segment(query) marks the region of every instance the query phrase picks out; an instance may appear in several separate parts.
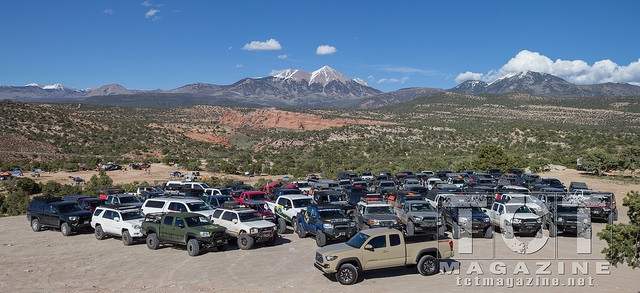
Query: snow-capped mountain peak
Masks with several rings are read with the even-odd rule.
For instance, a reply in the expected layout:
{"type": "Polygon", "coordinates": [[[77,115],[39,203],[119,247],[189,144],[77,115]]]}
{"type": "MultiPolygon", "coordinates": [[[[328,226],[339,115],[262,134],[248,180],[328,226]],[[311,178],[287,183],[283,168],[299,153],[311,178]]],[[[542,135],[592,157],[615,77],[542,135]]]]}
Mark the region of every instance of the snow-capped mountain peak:
{"type": "Polygon", "coordinates": [[[304,80],[309,81],[311,77],[311,74],[297,69],[286,69],[280,73],[274,76],[274,77],[278,78],[287,79],[292,79],[299,82],[300,81],[304,80]]]}
{"type": "Polygon", "coordinates": [[[61,90],[65,88],[60,84],[58,83],[55,84],[51,85],[47,85],[40,87],[43,89],[48,90],[46,89],[55,90],[61,90]]]}
{"type": "Polygon", "coordinates": [[[325,86],[330,82],[334,80],[337,80],[341,82],[346,83],[351,80],[351,79],[330,67],[328,66],[323,66],[323,67],[311,73],[311,78],[309,82],[311,84],[315,83],[319,83],[325,86]]]}
{"type": "Polygon", "coordinates": [[[352,80],[359,84],[366,86],[370,86],[366,81],[360,78],[355,78],[352,80]]]}

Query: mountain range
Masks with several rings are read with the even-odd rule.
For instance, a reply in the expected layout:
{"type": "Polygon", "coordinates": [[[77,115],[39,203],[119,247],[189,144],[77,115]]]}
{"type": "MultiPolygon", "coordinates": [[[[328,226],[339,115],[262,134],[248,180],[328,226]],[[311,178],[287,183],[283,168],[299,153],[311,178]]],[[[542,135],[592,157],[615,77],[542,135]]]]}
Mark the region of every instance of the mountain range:
{"type": "MultiPolygon", "coordinates": [[[[310,72],[294,69],[289,69],[273,76],[258,78],[244,78],[231,85],[219,85],[204,83],[196,83],[169,90],[131,90],[117,84],[109,84],[99,87],[79,90],[58,84],[47,86],[32,84],[24,86],[0,86],[0,100],[9,100],[23,102],[67,102],[108,105],[140,107],[174,107],[201,104],[231,106],[294,108],[343,108],[368,109],[400,103],[431,94],[446,91],[442,89],[424,87],[403,89],[385,93],[370,86],[362,79],[348,77],[328,66],[310,72]]],[[[546,97],[593,97],[616,96],[640,96],[640,86],[623,83],[609,83],[590,85],[576,85],[550,74],[527,71],[501,78],[490,83],[476,80],[466,81],[447,91],[465,94],[492,94],[521,93],[546,97]]]]}

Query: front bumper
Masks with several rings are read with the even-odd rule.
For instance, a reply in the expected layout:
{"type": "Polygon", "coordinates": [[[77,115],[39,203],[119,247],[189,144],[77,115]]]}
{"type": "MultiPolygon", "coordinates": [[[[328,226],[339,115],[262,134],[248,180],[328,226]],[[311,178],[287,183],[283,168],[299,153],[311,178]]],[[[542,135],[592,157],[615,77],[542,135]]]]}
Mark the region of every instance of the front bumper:
{"type": "Polygon", "coordinates": [[[343,238],[348,239],[350,238],[358,232],[357,227],[339,226],[334,226],[334,228],[332,229],[324,229],[323,232],[329,239],[339,239],[343,238]]]}

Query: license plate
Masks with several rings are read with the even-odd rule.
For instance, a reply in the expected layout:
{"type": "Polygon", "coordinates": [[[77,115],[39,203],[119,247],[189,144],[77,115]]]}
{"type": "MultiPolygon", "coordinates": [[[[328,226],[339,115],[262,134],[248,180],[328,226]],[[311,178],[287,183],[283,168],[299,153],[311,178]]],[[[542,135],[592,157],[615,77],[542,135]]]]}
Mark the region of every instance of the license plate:
{"type": "Polygon", "coordinates": [[[84,221],[84,224],[89,224],[91,222],[87,220],[88,221],[84,221]]]}
{"type": "Polygon", "coordinates": [[[578,227],[575,225],[571,225],[570,227],[575,229],[576,228],[578,227]]]}
{"type": "Polygon", "coordinates": [[[339,236],[345,236],[346,235],[345,232],[341,232],[340,234],[339,232],[339,236]]]}

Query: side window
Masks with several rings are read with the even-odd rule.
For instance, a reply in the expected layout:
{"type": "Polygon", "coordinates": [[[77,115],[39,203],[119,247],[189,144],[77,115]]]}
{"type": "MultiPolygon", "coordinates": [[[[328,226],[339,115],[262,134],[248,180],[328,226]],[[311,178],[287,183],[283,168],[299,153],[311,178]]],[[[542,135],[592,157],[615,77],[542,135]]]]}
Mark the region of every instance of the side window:
{"type": "Polygon", "coordinates": [[[107,210],[104,215],[103,218],[108,219],[109,219],[113,220],[115,216],[115,213],[112,211],[107,210]]]}
{"type": "Polygon", "coordinates": [[[100,216],[100,214],[101,214],[103,210],[101,209],[96,209],[93,214],[93,216],[100,216]]]}
{"type": "Polygon", "coordinates": [[[173,221],[173,216],[165,216],[163,223],[165,225],[172,225],[173,221]]]}
{"type": "Polygon", "coordinates": [[[498,204],[496,203],[494,203],[492,209],[492,210],[497,211],[498,209],[498,204]]]}
{"type": "Polygon", "coordinates": [[[284,198],[279,198],[277,202],[278,205],[284,205],[282,206],[286,205],[287,200],[284,198]]]}
{"type": "Polygon", "coordinates": [[[181,218],[176,218],[175,221],[174,226],[178,227],[179,226],[184,226],[184,220],[181,218]]]}
{"type": "Polygon", "coordinates": [[[163,207],[165,203],[164,201],[148,200],[145,205],[145,207],[156,208],[161,208],[163,207]]]}
{"type": "Polygon", "coordinates": [[[223,210],[218,209],[214,211],[213,216],[213,217],[218,218],[220,218],[221,213],[222,215],[223,210]]]}
{"type": "Polygon", "coordinates": [[[237,215],[235,213],[231,212],[227,212],[223,214],[222,219],[229,221],[231,221],[235,219],[237,220],[237,215]]]}
{"type": "Polygon", "coordinates": [[[504,211],[504,207],[503,205],[499,205],[498,208],[498,212],[502,214],[504,211]]]}
{"type": "Polygon", "coordinates": [[[390,246],[395,246],[400,245],[400,235],[398,234],[391,234],[390,236],[389,234],[390,246]]]}
{"type": "Polygon", "coordinates": [[[187,210],[184,204],[177,202],[173,202],[169,204],[168,209],[168,210],[173,211],[186,212],[187,210]]]}
{"type": "Polygon", "coordinates": [[[369,241],[369,245],[370,243],[372,245],[374,249],[377,248],[381,248],[386,247],[386,235],[380,235],[382,236],[378,236],[369,241]]]}

